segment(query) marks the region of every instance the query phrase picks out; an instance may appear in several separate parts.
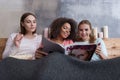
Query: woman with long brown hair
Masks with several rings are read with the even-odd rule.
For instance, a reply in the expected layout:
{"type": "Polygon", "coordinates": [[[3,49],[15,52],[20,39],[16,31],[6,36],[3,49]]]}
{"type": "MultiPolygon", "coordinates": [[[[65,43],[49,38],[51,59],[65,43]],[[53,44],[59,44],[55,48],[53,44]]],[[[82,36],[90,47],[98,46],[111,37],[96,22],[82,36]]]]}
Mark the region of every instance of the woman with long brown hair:
{"type": "Polygon", "coordinates": [[[107,59],[107,55],[108,56],[106,48],[104,42],[101,38],[96,38],[98,39],[95,38],[92,32],[92,27],[91,23],[87,20],[83,20],[79,23],[78,27],[77,40],[75,41],[79,42],[92,43],[93,43],[97,44],[97,48],[96,48],[95,52],[92,57],[92,61],[94,61],[102,59],[107,59]]]}

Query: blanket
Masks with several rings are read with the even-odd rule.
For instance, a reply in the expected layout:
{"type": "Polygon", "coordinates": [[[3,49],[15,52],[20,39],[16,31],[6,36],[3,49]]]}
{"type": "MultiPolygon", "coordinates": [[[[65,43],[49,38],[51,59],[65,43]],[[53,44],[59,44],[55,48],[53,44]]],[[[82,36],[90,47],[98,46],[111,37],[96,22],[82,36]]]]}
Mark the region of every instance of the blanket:
{"type": "Polygon", "coordinates": [[[65,55],[60,53],[51,53],[51,54],[43,58],[36,60],[22,60],[13,58],[9,58],[11,57],[5,59],[0,62],[0,80],[120,80],[120,58],[111,59],[107,60],[95,61],[91,62],[87,61],[82,61],[70,56],[65,55]]]}

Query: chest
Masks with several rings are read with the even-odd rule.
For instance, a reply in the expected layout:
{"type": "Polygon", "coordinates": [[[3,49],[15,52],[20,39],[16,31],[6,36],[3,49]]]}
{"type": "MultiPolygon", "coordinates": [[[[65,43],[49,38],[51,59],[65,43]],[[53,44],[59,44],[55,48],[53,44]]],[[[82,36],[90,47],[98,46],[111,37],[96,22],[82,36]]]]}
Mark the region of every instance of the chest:
{"type": "Polygon", "coordinates": [[[39,42],[35,39],[31,39],[31,40],[23,38],[21,41],[20,46],[20,50],[36,50],[39,46],[39,42]]]}

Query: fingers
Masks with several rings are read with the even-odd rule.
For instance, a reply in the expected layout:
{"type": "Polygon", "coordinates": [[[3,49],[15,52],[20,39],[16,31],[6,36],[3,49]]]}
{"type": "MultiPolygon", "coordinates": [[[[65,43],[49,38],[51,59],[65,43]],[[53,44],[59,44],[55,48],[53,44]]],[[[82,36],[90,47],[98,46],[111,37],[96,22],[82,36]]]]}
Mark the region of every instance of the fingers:
{"type": "Polygon", "coordinates": [[[21,34],[19,39],[20,41],[23,37],[23,34],[21,34]]]}
{"type": "Polygon", "coordinates": [[[19,47],[22,37],[23,39],[23,34],[20,33],[16,35],[14,39],[14,43],[16,47],[19,47]]]}
{"type": "Polygon", "coordinates": [[[23,34],[20,33],[16,35],[15,40],[21,40],[23,38],[23,34]]]}
{"type": "Polygon", "coordinates": [[[99,46],[97,46],[95,53],[99,55],[100,53],[101,55],[101,47],[99,46]]]}
{"type": "Polygon", "coordinates": [[[45,56],[46,55],[40,54],[35,54],[35,58],[38,59],[39,59],[45,56]]]}
{"type": "Polygon", "coordinates": [[[41,54],[35,54],[35,58],[38,59],[42,58],[44,56],[41,54]]]}
{"type": "Polygon", "coordinates": [[[41,54],[44,56],[47,56],[48,54],[48,53],[38,50],[36,52],[38,55],[41,54]]]}
{"type": "Polygon", "coordinates": [[[35,54],[35,58],[38,59],[48,55],[48,53],[42,51],[40,47],[39,49],[36,50],[35,54]]]}

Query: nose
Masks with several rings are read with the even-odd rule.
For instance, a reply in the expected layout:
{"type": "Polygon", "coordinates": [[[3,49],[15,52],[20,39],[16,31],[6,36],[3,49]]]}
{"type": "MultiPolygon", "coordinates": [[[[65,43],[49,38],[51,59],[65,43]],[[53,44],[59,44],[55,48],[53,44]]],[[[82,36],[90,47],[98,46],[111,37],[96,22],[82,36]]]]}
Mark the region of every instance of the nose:
{"type": "Polygon", "coordinates": [[[82,33],[85,34],[85,30],[83,30],[82,33]]]}
{"type": "Polygon", "coordinates": [[[65,32],[70,33],[70,30],[68,29],[65,30],[67,31],[65,32]]]}
{"type": "Polygon", "coordinates": [[[32,27],[34,24],[32,21],[31,23],[32,27]]]}
{"type": "Polygon", "coordinates": [[[65,33],[70,34],[70,31],[68,30],[65,31],[67,32],[65,33]]]}
{"type": "Polygon", "coordinates": [[[70,30],[66,30],[67,34],[69,31],[70,30]]]}

